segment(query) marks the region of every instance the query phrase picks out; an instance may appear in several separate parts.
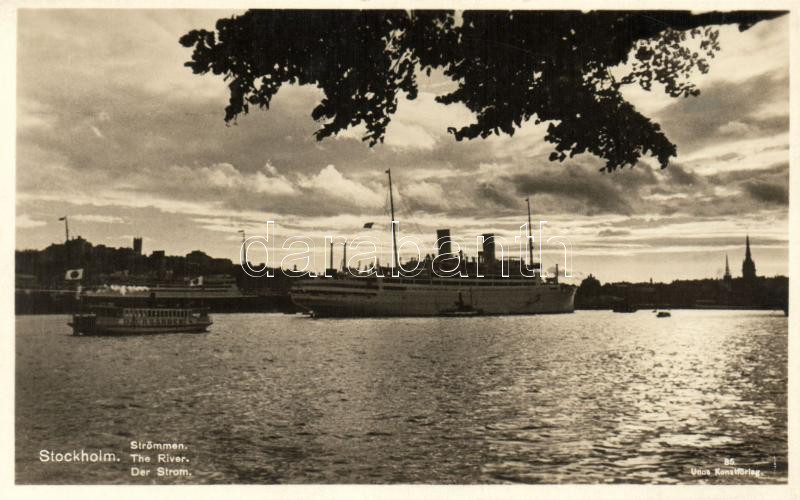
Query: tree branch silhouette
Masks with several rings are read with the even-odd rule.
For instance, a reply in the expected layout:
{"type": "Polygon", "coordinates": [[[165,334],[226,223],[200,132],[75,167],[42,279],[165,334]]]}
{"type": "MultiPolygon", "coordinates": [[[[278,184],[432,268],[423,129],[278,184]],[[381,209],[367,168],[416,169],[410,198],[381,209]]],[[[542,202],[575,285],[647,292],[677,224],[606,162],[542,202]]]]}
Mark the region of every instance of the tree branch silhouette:
{"type": "Polygon", "coordinates": [[[195,73],[224,75],[231,93],[224,117],[228,123],[255,107],[268,109],[272,98],[283,84],[315,85],[325,93],[310,115],[322,125],[315,135],[318,141],[361,123],[367,128],[363,139],[373,146],[382,141],[401,94],[414,100],[418,94],[417,73],[439,69],[458,86],[454,91],[435,97],[440,104],[464,104],[475,116],[475,122],[464,127],[447,129],[458,140],[513,133],[525,122],[548,123],[545,139],[554,145],[551,162],[587,152],[605,160],[604,172],[635,164],[644,155],[655,156],[663,169],[678,151],[658,125],[622,97],[621,87],[636,84],[649,91],[656,82],[673,98],[696,96],[700,90],[690,81],[692,74],[708,72],[710,61],[720,49],[716,25],[737,24],[741,32],[759,22],[786,14],[778,11],[744,11],[692,14],[687,11],[465,11],[458,15],[453,11],[349,10],[251,10],[242,15],[218,20],[215,31],[193,30],[180,38],[180,44],[195,49],[186,65],[195,73]],[[620,79],[611,74],[617,67],[628,70],[620,79]]]}

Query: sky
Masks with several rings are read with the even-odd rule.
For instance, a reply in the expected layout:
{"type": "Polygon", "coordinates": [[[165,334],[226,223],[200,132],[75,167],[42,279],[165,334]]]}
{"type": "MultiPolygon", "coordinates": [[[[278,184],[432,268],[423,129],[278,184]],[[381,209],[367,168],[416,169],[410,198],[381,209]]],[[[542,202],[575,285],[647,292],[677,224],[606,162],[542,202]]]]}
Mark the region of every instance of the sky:
{"type": "MultiPolygon", "coordinates": [[[[645,158],[636,165],[607,175],[597,171],[605,162],[586,153],[561,163],[547,161],[553,146],[543,140],[545,125],[525,124],[515,135],[456,142],[446,129],[473,121],[466,107],[436,104],[433,96],[453,86],[439,74],[421,79],[418,99],[401,101],[382,144],[371,148],[361,138],[364,129],[354,128],[318,143],[311,134],[320,126],[309,115],[322,93],[314,87],[283,86],[268,111],[254,111],[228,126],[223,120],[229,92],[221,76],[195,75],[183,65],[192,53],[177,42],[190,29],[212,29],[217,18],[233,16],[237,11],[161,10],[20,10],[18,17],[17,94],[16,249],[39,249],[64,240],[63,215],[69,215],[70,233],[107,246],[131,246],[133,236],[142,236],[146,255],[157,249],[178,256],[197,249],[238,262],[242,229],[248,236],[265,235],[270,220],[271,264],[276,264],[291,251],[280,248],[289,237],[306,236],[316,246],[314,269],[324,268],[324,236],[376,238],[386,264],[391,259],[386,169],[391,167],[401,236],[418,237],[425,253],[432,252],[436,229],[448,227],[470,256],[475,254],[475,237],[486,232],[504,236],[517,254],[514,238],[527,217],[524,198],[531,196],[534,227],[542,220],[544,241],[557,235],[570,242],[569,275],[576,282],[591,273],[603,282],[688,279],[722,277],[726,253],[734,276],[741,276],[745,234],[749,234],[758,275],[788,275],[789,103],[789,16],[761,23],[742,33],[734,26],[720,26],[720,49],[708,73],[692,77],[702,93],[697,97],[672,99],[656,86],[651,92],[627,86],[623,93],[639,109],[660,124],[679,152],[668,168],[661,171],[653,158],[645,158]],[[365,222],[375,222],[373,230],[362,229],[365,222]]],[[[543,267],[565,266],[562,246],[554,242],[542,244],[543,267]]],[[[334,262],[341,259],[341,244],[335,248],[334,262]]],[[[263,261],[256,250],[249,260],[263,261]]]]}

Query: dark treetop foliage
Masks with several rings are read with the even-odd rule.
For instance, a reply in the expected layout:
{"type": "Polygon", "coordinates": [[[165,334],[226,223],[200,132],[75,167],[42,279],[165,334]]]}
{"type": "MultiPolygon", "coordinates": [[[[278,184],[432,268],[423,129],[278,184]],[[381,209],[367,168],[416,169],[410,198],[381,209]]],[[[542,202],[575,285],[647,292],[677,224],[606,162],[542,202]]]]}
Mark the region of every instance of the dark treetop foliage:
{"type": "Polygon", "coordinates": [[[588,151],[606,161],[606,171],[635,164],[642,154],[654,155],[664,168],[677,149],[654,122],[640,113],[620,95],[621,85],[637,84],[648,91],[657,81],[671,97],[689,97],[700,92],[689,80],[693,71],[707,72],[709,61],[719,49],[718,32],[710,26],[736,23],[742,31],[759,21],[780,16],[784,13],[743,11],[694,15],[685,11],[578,12],[574,11],[464,11],[459,18],[453,11],[347,10],[324,11],[252,10],[240,16],[217,20],[216,31],[194,30],[181,37],[180,44],[195,49],[187,65],[196,73],[222,74],[229,81],[230,99],[224,119],[229,122],[255,105],[268,109],[271,99],[284,83],[317,85],[325,94],[311,115],[323,124],[315,134],[319,140],[363,122],[367,130],[364,140],[373,145],[382,140],[402,91],[410,100],[417,96],[416,74],[439,68],[458,85],[455,91],[436,97],[441,104],[462,103],[476,115],[476,122],[460,129],[447,129],[459,140],[504,133],[511,135],[524,121],[549,122],[545,139],[556,146],[549,159],[558,160],[588,151]],[[623,63],[628,74],[616,79],[610,69],[623,63]]]}

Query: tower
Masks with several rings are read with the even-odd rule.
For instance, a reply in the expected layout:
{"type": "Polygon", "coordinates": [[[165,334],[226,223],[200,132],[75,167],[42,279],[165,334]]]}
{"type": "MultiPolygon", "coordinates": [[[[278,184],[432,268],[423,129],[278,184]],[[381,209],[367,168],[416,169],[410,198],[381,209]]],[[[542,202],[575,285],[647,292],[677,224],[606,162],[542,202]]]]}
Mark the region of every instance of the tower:
{"type": "Polygon", "coordinates": [[[746,282],[750,282],[755,281],[756,277],[756,272],[755,265],[752,259],[751,255],[749,239],[749,235],[747,235],[746,240],[746,249],[745,258],[742,265],[742,272],[743,278],[746,282]]]}
{"type": "Polygon", "coordinates": [[[437,232],[437,240],[436,245],[437,251],[437,255],[447,255],[451,254],[451,246],[450,229],[438,229],[437,232]]]}
{"type": "Polygon", "coordinates": [[[483,252],[482,252],[484,263],[489,264],[493,263],[495,260],[495,249],[494,234],[490,233],[482,234],[483,238],[483,252]]]}
{"type": "Polygon", "coordinates": [[[133,240],[133,250],[136,255],[141,255],[142,253],[142,238],[140,237],[134,237],[133,240]]]}
{"type": "Polygon", "coordinates": [[[725,258],[725,272],[723,278],[724,282],[728,282],[732,281],[732,277],[730,272],[728,256],[726,253],[725,258]]]}

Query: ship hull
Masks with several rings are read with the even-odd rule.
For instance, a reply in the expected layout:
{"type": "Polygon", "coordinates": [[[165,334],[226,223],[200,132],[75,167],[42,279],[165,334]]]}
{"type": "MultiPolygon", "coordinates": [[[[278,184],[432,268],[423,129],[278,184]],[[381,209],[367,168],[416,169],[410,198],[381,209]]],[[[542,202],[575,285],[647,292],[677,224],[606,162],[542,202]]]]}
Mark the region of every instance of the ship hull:
{"type": "MultiPolygon", "coordinates": [[[[73,334],[81,336],[98,335],[104,336],[123,335],[140,335],[157,334],[180,333],[203,333],[208,331],[208,327],[213,323],[209,322],[208,323],[187,325],[159,326],[150,327],[98,326],[93,329],[79,329],[73,334]]],[[[68,326],[75,326],[72,322],[68,326]]]]}
{"type": "Polygon", "coordinates": [[[340,283],[308,280],[290,292],[292,301],[309,313],[317,317],[449,316],[504,315],[570,313],[574,311],[574,298],[576,287],[567,285],[549,284],[534,285],[476,286],[391,285],[382,283],[371,287],[357,287],[353,284],[361,280],[355,279],[340,283]]]}

